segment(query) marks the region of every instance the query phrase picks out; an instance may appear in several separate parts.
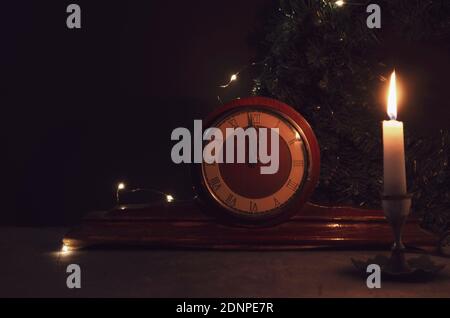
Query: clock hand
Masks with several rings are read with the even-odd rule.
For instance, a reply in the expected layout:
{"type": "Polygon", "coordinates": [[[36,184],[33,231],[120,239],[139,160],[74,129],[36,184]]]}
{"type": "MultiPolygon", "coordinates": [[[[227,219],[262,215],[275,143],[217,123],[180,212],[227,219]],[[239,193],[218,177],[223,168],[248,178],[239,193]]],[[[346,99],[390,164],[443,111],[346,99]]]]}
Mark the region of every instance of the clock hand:
{"type": "MultiPolygon", "coordinates": [[[[251,113],[249,112],[247,113],[248,123],[248,128],[257,128],[254,125],[253,121],[253,117],[251,113]]],[[[256,167],[256,164],[260,162],[259,160],[259,156],[258,152],[256,153],[257,161],[256,163],[252,163],[248,162],[248,166],[251,167],[256,167]]]]}
{"type": "Polygon", "coordinates": [[[252,118],[251,113],[247,113],[248,121],[248,127],[254,127],[253,122],[253,116],[252,118]]]}

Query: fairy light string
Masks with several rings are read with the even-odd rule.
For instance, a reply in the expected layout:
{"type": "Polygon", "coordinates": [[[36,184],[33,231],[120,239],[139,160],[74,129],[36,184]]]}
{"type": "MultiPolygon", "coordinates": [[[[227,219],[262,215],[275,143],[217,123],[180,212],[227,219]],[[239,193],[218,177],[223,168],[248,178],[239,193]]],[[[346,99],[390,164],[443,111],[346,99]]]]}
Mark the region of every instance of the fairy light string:
{"type": "MultiPolygon", "coordinates": [[[[190,201],[194,198],[185,199],[181,199],[174,195],[176,194],[166,192],[153,188],[134,188],[127,190],[126,189],[126,184],[123,182],[119,182],[116,187],[116,202],[117,206],[122,206],[127,205],[121,202],[121,194],[126,190],[128,194],[129,193],[146,193],[144,192],[151,193],[161,195],[161,200],[167,203],[182,202],[190,201]]],[[[160,200],[156,200],[148,203],[156,203],[160,200]]]]}

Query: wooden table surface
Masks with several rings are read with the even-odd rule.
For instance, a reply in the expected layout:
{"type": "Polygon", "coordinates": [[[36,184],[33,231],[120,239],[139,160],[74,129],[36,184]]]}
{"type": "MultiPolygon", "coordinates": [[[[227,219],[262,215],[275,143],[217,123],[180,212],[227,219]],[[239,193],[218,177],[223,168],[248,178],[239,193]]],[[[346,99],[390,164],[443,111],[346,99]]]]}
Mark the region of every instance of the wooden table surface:
{"type": "Polygon", "coordinates": [[[262,251],[245,252],[227,251],[188,251],[131,249],[125,250],[89,250],[72,252],[66,255],[59,253],[61,239],[68,229],[63,228],[29,228],[1,227],[0,232],[0,297],[450,297],[450,258],[432,257],[436,262],[448,264],[441,275],[432,282],[424,283],[404,283],[382,282],[382,288],[378,290],[369,290],[365,284],[365,279],[358,275],[351,264],[350,258],[365,258],[381,252],[373,251],[262,251]],[[66,266],[72,263],[80,265],[82,272],[82,288],[78,290],[69,290],[66,286],[66,266]]]}

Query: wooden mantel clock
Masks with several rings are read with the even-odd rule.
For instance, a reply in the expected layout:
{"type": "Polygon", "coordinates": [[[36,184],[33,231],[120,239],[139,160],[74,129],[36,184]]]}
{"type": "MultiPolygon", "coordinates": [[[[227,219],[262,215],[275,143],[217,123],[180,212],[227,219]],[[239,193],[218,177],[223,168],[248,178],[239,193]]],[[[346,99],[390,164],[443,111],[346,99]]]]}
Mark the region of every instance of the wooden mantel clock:
{"type": "MultiPolygon", "coordinates": [[[[222,130],[233,127],[279,128],[279,169],[274,175],[261,175],[259,162],[252,164],[196,164],[193,168],[193,181],[198,200],[190,202],[156,204],[144,206],[122,205],[111,210],[88,214],[83,220],[81,225],[72,229],[63,239],[63,244],[70,249],[100,245],[117,246],[143,246],[161,248],[178,248],[250,250],[278,250],[332,247],[347,248],[391,248],[392,232],[381,210],[371,210],[347,207],[324,206],[308,202],[319,179],[320,161],[319,145],[312,129],[305,119],[291,107],[279,101],[259,96],[237,100],[219,108],[204,121],[204,127],[216,127],[222,130]]],[[[421,230],[417,219],[409,218],[404,229],[404,242],[425,248],[437,246],[437,238],[421,230]]]]}
{"type": "Polygon", "coordinates": [[[196,165],[193,172],[195,189],[204,210],[222,221],[239,225],[251,226],[272,225],[282,222],[298,212],[310,197],[319,179],[320,159],[320,152],[317,140],[310,126],[304,118],[290,106],[276,100],[262,97],[254,97],[236,100],[231,103],[220,108],[208,117],[206,121],[206,127],[215,127],[220,129],[225,137],[226,128],[240,128],[245,129],[249,127],[262,128],[278,128],[279,134],[279,160],[278,171],[274,174],[260,174],[261,163],[250,164],[240,163],[221,163],[196,165]]]}

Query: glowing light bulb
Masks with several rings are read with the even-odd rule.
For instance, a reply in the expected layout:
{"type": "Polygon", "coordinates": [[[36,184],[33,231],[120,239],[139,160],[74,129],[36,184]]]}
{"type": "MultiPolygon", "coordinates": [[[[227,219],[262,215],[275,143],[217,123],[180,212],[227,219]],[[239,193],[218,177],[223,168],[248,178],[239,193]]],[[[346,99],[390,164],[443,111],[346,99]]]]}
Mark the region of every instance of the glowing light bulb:
{"type": "Polygon", "coordinates": [[[120,192],[125,189],[126,186],[125,183],[121,182],[119,183],[118,183],[116,191],[116,202],[119,203],[120,203],[120,192]]]}
{"type": "Polygon", "coordinates": [[[61,252],[64,254],[68,253],[70,250],[69,246],[65,244],[64,243],[61,249],[61,252]]]}
{"type": "Polygon", "coordinates": [[[345,2],[343,0],[339,0],[335,2],[335,6],[336,5],[339,7],[341,7],[345,5],[345,2]]]}
{"type": "Polygon", "coordinates": [[[166,196],[166,200],[169,204],[170,203],[174,201],[174,197],[172,195],[168,194],[166,196]]]}
{"type": "Polygon", "coordinates": [[[238,77],[239,71],[238,73],[232,74],[228,83],[224,85],[219,86],[222,88],[228,88],[226,87],[230,86],[230,84],[238,79],[238,77]]]}

